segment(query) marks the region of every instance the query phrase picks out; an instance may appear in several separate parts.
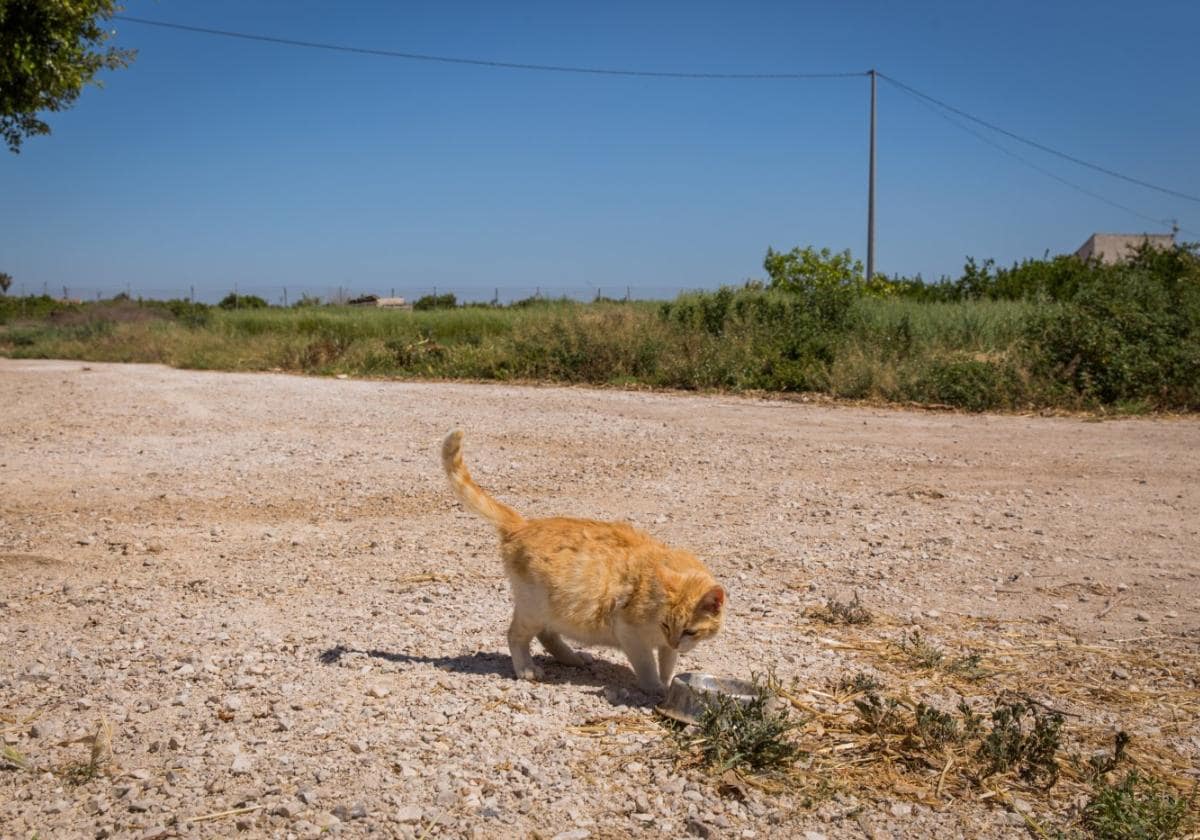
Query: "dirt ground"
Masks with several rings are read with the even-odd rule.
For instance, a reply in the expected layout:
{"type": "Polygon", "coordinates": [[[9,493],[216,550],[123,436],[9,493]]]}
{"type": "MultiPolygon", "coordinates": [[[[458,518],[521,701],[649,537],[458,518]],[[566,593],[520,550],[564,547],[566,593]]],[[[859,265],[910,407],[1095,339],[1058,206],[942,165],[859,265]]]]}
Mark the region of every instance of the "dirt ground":
{"type": "MultiPolygon", "coordinates": [[[[675,767],[668,739],[619,652],[596,649],[586,671],[548,664],[545,683],[514,682],[505,641],[509,600],[490,528],[452,502],[436,457],[441,436],[453,426],[466,430],[465,456],[478,482],[526,514],[628,519],[668,542],[695,549],[730,591],[724,634],[684,658],[680,668],[745,677],[772,667],[802,707],[832,716],[851,707],[835,688],[843,676],[865,670],[910,695],[952,699],[1017,688],[1065,712],[1082,749],[1127,729],[1134,760],[1157,761],[1181,784],[1200,778],[1200,555],[1200,422],[1194,419],[1094,420],[903,411],[710,396],[488,385],[384,382],[181,371],[152,366],[0,359],[0,829],[1,837],[343,836],[594,837],[657,836],[856,838],[1021,836],[1070,815],[1070,796],[1054,805],[1015,783],[1003,790],[897,764],[881,787],[848,764],[821,780],[822,794],[723,786],[697,768],[675,767]],[[951,652],[978,652],[994,673],[975,685],[897,662],[893,642],[916,628],[951,652]],[[804,611],[856,593],[877,618],[871,626],[826,625],[804,611]]],[[[855,754],[866,742],[846,733],[850,747],[814,748],[814,755],[855,754]]]]}

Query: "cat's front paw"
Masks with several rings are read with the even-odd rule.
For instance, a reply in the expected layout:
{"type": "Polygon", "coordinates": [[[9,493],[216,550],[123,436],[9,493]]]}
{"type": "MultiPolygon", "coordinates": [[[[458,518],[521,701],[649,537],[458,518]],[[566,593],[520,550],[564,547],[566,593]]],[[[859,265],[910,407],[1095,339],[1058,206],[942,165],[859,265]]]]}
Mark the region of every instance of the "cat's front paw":
{"type": "Polygon", "coordinates": [[[655,681],[645,680],[639,680],[639,686],[643,692],[653,696],[661,696],[665,694],[666,688],[662,682],[656,679],[655,681]]]}
{"type": "Polygon", "coordinates": [[[544,672],[542,668],[532,663],[526,666],[515,668],[516,675],[517,679],[533,681],[541,681],[544,677],[544,672]]]}

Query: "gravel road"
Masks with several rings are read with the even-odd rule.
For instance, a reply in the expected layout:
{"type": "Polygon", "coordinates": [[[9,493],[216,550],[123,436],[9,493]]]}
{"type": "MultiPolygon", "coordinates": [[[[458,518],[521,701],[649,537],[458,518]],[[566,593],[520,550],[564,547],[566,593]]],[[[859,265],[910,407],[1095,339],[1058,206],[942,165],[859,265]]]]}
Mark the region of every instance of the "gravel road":
{"type": "MultiPolygon", "coordinates": [[[[1068,639],[1097,648],[1195,652],[1200,636],[1200,425],[1195,419],[1122,420],[934,413],[731,397],[519,386],[365,381],[182,371],[153,366],[0,359],[0,707],[6,757],[0,768],[0,836],[7,837],[379,836],[506,837],[1023,837],[1022,818],[995,801],[837,790],[818,800],[751,789],[728,797],[702,771],[675,769],[669,744],[619,652],[598,650],[585,671],[548,663],[544,683],[514,682],[505,640],[510,602],[491,531],[452,501],[437,461],[439,439],[452,426],[467,430],[465,457],[479,483],[528,516],[567,514],[624,519],[698,553],[730,591],[724,634],[683,659],[681,669],[742,676],[774,666],[782,681],[828,694],[840,676],[876,666],[804,610],[855,593],[882,619],[880,634],[912,627],[950,638],[1068,639]],[[111,767],[85,779],[93,736],[103,720],[112,726],[111,767]]],[[[1147,711],[1139,720],[1195,768],[1200,744],[1192,726],[1165,727],[1147,711]]],[[[1133,687],[1155,677],[1124,667],[1086,677],[1133,687]]]]}

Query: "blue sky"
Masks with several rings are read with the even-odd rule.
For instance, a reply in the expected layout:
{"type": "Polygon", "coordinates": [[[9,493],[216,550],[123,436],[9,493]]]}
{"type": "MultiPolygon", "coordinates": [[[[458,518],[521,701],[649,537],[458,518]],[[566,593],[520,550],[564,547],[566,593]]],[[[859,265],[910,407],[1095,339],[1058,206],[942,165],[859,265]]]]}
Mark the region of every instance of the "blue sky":
{"type": "MultiPolygon", "coordinates": [[[[72,110],[49,116],[53,135],[29,139],[18,156],[0,150],[0,268],[28,291],[91,297],[130,288],[135,294],[216,299],[234,287],[275,300],[337,289],[414,296],[436,289],[468,298],[517,298],[532,294],[665,296],[761,276],[764,250],[809,244],[865,254],[868,79],[762,81],[615,78],[416,62],[233,40],[114,21],[118,44],[139,49],[137,62],[86,91],[72,110]]],[[[880,71],[1001,126],[1090,161],[1185,193],[1200,194],[1198,4],[906,2],[753,3],[687,2],[524,3],[127,0],[125,14],[191,25],[380,49],[530,63],[712,72],[880,71]]],[[[876,270],[935,277],[958,272],[966,255],[1003,261],[1073,250],[1095,231],[1164,231],[1164,227],[1081,194],[986,145],[906,94],[880,81],[876,270]]],[[[1021,156],[1117,203],[1200,232],[1200,204],[1151,192],[990,135],[1021,156]]]]}

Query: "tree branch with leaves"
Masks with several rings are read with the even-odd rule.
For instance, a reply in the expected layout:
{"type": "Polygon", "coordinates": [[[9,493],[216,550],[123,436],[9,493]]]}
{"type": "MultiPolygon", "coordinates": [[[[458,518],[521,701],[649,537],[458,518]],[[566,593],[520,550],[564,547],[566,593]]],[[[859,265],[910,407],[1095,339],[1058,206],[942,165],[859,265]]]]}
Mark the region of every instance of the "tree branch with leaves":
{"type": "Polygon", "coordinates": [[[71,106],[87,84],[102,85],[97,76],[100,71],[124,68],[135,58],[136,50],[105,46],[114,33],[103,26],[121,7],[113,0],[0,0],[0,132],[12,153],[18,153],[26,137],[51,133],[50,126],[38,115],[43,112],[58,112],[71,106]]]}

